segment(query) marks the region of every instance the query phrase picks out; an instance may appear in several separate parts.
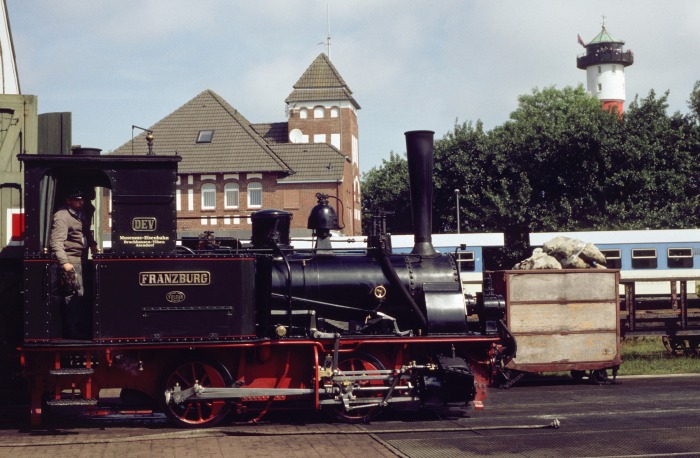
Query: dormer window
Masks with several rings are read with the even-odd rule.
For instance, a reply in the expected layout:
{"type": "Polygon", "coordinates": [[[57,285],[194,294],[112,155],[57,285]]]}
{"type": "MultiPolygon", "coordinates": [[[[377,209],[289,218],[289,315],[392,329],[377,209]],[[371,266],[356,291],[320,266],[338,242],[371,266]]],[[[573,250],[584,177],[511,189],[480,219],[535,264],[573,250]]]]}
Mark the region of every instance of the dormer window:
{"type": "Polygon", "coordinates": [[[197,139],[197,143],[211,143],[213,138],[214,130],[200,130],[197,139]]]}

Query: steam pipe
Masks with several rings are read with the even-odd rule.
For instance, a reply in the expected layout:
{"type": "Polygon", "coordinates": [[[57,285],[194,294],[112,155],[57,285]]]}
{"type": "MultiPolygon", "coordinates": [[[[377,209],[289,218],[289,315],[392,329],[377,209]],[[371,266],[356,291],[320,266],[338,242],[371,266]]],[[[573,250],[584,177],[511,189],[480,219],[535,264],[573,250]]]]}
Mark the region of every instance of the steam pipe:
{"type": "Polygon", "coordinates": [[[385,276],[389,279],[390,283],[396,288],[399,294],[407,304],[409,304],[411,308],[418,318],[423,329],[428,330],[428,322],[426,317],[403,282],[400,279],[395,269],[391,263],[389,256],[384,250],[378,250],[377,257],[385,276]]]}
{"type": "Polygon", "coordinates": [[[434,132],[425,130],[405,132],[407,149],[407,157],[410,187],[414,233],[414,245],[411,254],[427,257],[439,256],[432,244],[432,202],[433,182],[432,178],[433,168],[433,142],[434,132]]]}

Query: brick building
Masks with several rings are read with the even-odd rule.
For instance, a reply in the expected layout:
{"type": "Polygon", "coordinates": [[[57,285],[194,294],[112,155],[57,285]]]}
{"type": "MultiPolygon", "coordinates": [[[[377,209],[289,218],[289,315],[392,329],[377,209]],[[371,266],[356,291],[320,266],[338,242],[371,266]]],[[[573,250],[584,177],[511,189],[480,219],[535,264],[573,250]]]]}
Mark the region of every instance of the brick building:
{"type": "MultiPolygon", "coordinates": [[[[292,237],[311,235],[306,228],[309,212],[317,202],[316,193],[331,195],[329,202],[337,210],[343,235],[361,235],[361,211],[357,111],[359,107],[351,91],[327,56],[321,53],[304,72],[285,101],[287,122],[253,124],[222,98],[211,90],[205,90],[151,127],[154,136],[153,149],[154,154],[178,154],[183,158],[180,162],[177,189],[178,237],[194,237],[206,230],[214,231],[216,236],[249,240],[251,235],[250,214],[262,209],[282,209],[293,214],[291,225],[292,237]]],[[[115,150],[114,154],[148,154],[145,132],[115,150]]]]}

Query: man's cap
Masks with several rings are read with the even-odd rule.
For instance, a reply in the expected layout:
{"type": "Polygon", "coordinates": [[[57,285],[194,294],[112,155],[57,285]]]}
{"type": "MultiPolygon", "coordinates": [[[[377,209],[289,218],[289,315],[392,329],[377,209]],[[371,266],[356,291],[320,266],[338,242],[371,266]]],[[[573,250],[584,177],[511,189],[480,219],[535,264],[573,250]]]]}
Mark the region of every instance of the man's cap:
{"type": "Polygon", "coordinates": [[[69,193],[67,197],[70,198],[84,198],[85,196],[85,190],[81,188],[73,188],[69,193]]]}

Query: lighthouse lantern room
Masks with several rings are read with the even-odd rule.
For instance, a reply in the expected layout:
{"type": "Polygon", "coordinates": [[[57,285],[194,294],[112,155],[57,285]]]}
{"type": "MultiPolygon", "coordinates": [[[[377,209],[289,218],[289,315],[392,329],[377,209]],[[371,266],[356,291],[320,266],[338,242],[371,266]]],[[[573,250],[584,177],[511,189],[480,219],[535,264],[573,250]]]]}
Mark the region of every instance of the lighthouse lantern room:
{"type": "Polygon", "coordinates": [[[623,106],[625,99],[625,67],[633,64],[634,58],[632,51],[624,51],[624,41],[615,39],[607,32],[604,22],[601,32],[586,45],[579,36],[579,43],[586,48],[586,53],[577,57],[577,68],[587,70],[587,90],[601,101],[604,108],[612,110],[616,109],[621,115],[623,111],[623,106]]]}

